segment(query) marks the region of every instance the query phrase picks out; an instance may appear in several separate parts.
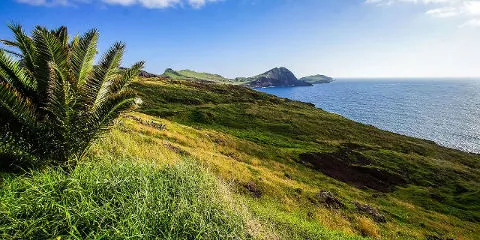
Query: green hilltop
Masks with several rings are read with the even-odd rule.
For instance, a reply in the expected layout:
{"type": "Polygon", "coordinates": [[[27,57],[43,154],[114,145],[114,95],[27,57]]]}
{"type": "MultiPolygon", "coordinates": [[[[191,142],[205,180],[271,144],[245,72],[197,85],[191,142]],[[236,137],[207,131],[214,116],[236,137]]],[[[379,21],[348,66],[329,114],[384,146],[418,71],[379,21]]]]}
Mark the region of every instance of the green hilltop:
{"type": "Polygon", "coordinates": [[[202,81],[207,81],[223,83],[235,83],[237,82],[233,79],[229,79],[217,74],[213,74],[202,72],[197,72],[190,70],[182,70],[176,71],[168,67],[162,75],[159,76],[164,77],[165,77],[173,79],[182,79],[202,81]]]}

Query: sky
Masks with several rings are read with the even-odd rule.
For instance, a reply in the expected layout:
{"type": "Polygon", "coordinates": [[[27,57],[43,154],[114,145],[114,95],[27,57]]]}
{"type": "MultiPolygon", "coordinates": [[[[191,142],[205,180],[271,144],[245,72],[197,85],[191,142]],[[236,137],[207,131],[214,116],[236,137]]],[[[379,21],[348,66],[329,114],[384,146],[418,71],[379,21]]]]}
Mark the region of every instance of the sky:
{"type": "Polygon", "coordinates": [[[100,31],[99,51],[103,52],[117,40],[127,43],[127,51],[124,60],[125,67],[139,60],[146,60],[146,71],[162,74],[166,68],[185,69],[222,74],[227,77],[253,76],[264,72],[271,68],[282,66],[289,68],[298,77],[316,74],[324,74],[338,78],[347,77],[480,77],[480,0],[252,0],[0,0],[0,39],[11,39],[12,35],[6,24],[13,23],[21,24],[29,33],[37,24],[51,28],[67,26],[71,34],[83,33],[93,28],[100,31]]]}

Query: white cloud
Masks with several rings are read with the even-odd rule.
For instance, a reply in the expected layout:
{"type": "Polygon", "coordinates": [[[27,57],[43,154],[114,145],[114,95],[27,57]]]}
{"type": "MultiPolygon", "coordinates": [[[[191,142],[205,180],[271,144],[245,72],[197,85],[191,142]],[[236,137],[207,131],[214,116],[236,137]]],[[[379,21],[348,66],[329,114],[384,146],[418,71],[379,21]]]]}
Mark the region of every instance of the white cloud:
{"type": "Polygon", "coordinates": [[[462,14],[463,10],[456,7],[441,7],[439,8],[431,9],[425,12],[428,15],[433,16],[431,17],[445,18],[458,16],[462,14]]]}
{"type": "Polygon", "coordinates": [[[436,18],[457,18],[465,22],[458,27],[480,27],[480,0],[365,0],[366,4],[385,5],[393,5],[398,3],[424,5],[429,9],[424,13],[427,15],[436,18]]]}
{"type": "Polygon", "coordinates": [[[480,27],[480,19],[471,19],[464,23],[459,26],[461,28],[476,28],[480,27]]]}
{"type": "Polygon", "coordinates": [[[217,2],[222,0],[16,0],[17,2],[37,6],[56,6],[60,5],[64,6],[71,5],[75,5],[81,3],[85,3],[100,2],[111,5],[117,5],[126,6],[139,5],[146,8],[165,8],[177,6],[181,6],[188,5],[195,8],[199,8],[210,2],[217,2]]]}

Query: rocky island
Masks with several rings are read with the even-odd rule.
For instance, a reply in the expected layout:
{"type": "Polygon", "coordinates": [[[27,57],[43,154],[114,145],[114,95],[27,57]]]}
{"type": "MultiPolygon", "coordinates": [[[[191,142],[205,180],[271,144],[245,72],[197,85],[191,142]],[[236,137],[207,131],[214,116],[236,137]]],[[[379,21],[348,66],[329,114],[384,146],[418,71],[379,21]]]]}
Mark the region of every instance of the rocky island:
{"type": "Polygon", "coordinates": [[[314,75],[301,78],[298,80],[303,81],[311,84],[315,84],[330,83],[334,81],[335,80],[331,77],[325,76],[326,75],[316,74],[318,75],[314,75]]]}
{"type": "MultiPolygon", "coordinates": [[[[311,86],[312,84],[304,81],[298,80],[295,76],[291,71],[284,67],[278,67],[270,70],[262,74],[252,77],[248,78],[243,85],[253,88],[272,87],[279,87],[300,86],[311,86]]],[[[240,81],[244,80],[244,78],[236,78],[240,81]]]]}
{"type": "MultiPolygon", "coordinates": [[[[241,85],[252,88],[277,87],[307,86],[311,86],[314,84],[333,82],[333,78],[323,75],[315,75],[306,77],[299,79],[288,69],[284,67],[276,67],[264,73],[251,77],[238,77],[234,79],[227,78],[220,75],[202,72],[197,72],[190,70],[180,70],[176,71],[170,68],[166,69],[164,73],[160,77],[172,79],[178,79],[208,82],[225,83],[237,85],[241,85]]],[[[141,77],[149,77],[144,74],[141,77]]]]}

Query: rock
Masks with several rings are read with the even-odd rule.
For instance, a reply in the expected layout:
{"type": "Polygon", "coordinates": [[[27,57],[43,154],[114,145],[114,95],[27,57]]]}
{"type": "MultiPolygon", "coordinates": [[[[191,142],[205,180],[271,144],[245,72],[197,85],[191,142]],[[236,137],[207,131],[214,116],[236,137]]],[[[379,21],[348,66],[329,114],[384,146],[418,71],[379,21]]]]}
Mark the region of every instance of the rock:
{"type": "MultiPolygon", "coordinates": [[[[154,74],[147,72],[143,70],[140,70],[138,76],[142,77],[149,78],[159,77],[159,75],[154,74]]],[[[125,70],[126,70],[129,68],[121,67],[120,68],[120,69],[125,70]]]]}
{"type": "Polygon", "coordinates": [[[125,117],[136,121],[142,124],[143,125],[155,128],[161,130],[166,130],[166,125],[161,123],[156,122],[151,120],[145,120],[141,118],[135,116],[127,115],[125,117]]]}
{"type": "Polygon", "coordinates": [[[371,206],[367,204],[362,204],[358,202],[354,201],[353,203],[358,211],[365,213],[371,216],[376,222],[385,223],[386,221],[386,219],[384,215],[379,212],[378,211],[378,210],[371,206]]]}
{"type": "Polygon", "coordinates": [[[254,88],[270,87],[277,86],[283,87],[290,86],[311,86],[312,84],[302,81],[298,80],[292,72],[286,68],[281,67],[279,68],[275,68],[268,71],[262,74],[242,80],[242,81],[247,82],[245,85],[254,88]]]}
{"type": "Polygon", "coordinates": [[[158,75],[154,74],[141,70],[139,73],[140,78],[141,77],[150,78],[158,77],[158,75]]]}
{"type": "Polygon", "coordinates": [[[317,194],[319,200],[327,206],[327,207],[337,209],[342,208],[345,206],[341,200],[337,198],[334,194],[328,191],[321,191],[321,192],[317,194]]]}

